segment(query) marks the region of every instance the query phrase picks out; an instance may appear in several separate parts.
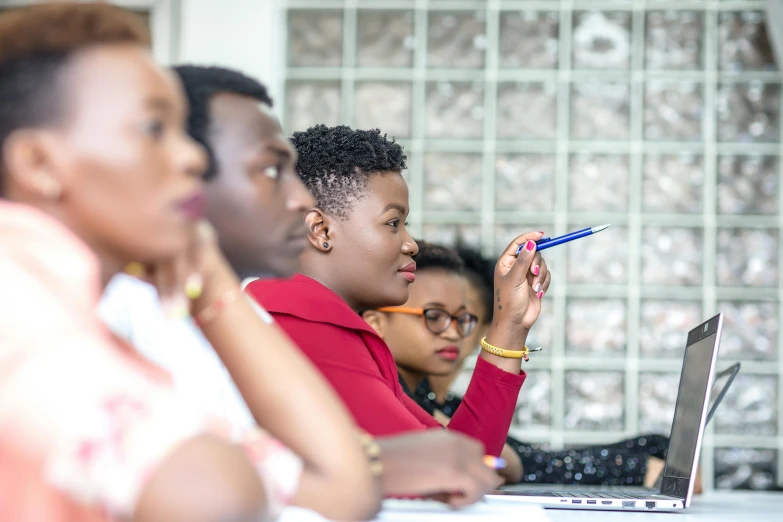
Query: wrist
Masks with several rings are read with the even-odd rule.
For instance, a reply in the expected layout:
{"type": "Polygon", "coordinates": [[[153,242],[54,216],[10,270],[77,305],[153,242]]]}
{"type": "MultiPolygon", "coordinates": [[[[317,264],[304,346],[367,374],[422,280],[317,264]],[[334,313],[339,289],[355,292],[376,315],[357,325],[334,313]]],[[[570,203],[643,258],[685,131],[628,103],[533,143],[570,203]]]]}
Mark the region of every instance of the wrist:
{"type": "Polygon", "coordinates": [[[498,322],[493,322],[486,336],[486,342],[494,346],[507,350],[519,351],[524,349],[529,329],[518,325],[510,325],[506,323],[498,322]]]}
{"type": "Polygon", "coordinates": [[[196,316],[220,299],[223,294],[233,289],[239,291],[240,283],[230,266],[221,258],[210,264],[209,269],[203,273],[203,289],[201,294],[197,299],[193,300],[192,307],[193,316],[196,316]]]}

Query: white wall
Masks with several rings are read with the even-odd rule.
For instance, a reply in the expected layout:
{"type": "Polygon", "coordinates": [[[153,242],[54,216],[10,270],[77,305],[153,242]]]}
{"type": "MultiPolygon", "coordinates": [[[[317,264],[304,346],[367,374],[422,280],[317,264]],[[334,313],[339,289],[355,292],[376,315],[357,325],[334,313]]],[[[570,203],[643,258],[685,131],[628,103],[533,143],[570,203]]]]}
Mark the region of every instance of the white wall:
{"type": "MultiPolygon", "coordinates": [[[[171,30],[179,32],[177,46],[173,53],[173,63],[191,63],[203,65],[218,65],[239,70],[262,81],[269,88],[272,99],[282,101],[283,74],[284,19],[281,0],[179,0],[179,27],[171,30]]],[[[275,103],[279,109],[281,103],[275,103]]]]}

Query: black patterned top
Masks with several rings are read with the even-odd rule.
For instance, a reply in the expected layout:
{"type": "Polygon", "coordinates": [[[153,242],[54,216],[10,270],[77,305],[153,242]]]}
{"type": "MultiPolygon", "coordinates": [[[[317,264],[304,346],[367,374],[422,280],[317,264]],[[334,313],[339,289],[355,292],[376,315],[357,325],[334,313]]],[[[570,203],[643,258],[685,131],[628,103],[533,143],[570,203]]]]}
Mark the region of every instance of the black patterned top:
{"type": "MultiPolygon", "coordinates": [[[[522,482],[549,484],[620,485],[642,486],[647,468],[647,459],[651,456],[664,459],[669,442],[667,436],[651,434],[641,436],[611,444],[595,445],[556,451],[546,451],[534,444],[522,442],[512,437],[507,437],[507,444],[518,453],[521,459],[524,471],[522,482]]],[[[403,388],[422,408],[432,415],[437,410],[451,417],[461,403],[461,398],[450,392],[443,403],[438,402],[428,379],[424,379],[417,389],[412,393],[401,380],[403,388]]]]}

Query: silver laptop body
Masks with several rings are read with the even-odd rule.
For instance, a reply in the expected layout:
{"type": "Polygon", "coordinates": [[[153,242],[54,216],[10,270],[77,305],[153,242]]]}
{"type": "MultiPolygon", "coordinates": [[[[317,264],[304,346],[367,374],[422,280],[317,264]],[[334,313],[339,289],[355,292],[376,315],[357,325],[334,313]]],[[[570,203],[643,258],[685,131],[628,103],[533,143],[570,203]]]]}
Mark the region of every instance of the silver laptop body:
{"type": "Polygon", "coordinates": [[[659,491],[642,492],[622,491],[617,488],[584,488],[580,491],[578,487],[554,489],[550,486],[547,491],[522,485],[494,491],[486,498],[540,504],[544,507],[557,509],[651,511],[676,511],[689,507],[693,492],[702,440],[707,418],[710,394],[715,374],[715,369],[722,326],[722,313],[689,331],[677,399],[669,446],[659,491]]]}

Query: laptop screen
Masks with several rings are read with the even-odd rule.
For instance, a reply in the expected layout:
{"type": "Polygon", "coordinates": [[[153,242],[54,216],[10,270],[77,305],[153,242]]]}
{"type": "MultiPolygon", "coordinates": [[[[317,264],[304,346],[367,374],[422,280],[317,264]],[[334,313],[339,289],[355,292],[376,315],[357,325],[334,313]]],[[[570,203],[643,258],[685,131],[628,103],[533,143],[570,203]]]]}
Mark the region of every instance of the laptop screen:
{"type": "Polygon", "coordinates": [[[711,371],[714,375],[714,357],[717,352],[716,345],[718,341],[720,317],[719,315],[689,333],[680,382],[666,463],[663,476],[662,493],[686,499],[688,488],[688,481],[693,475],[695,462],[698,457],[698,450],[706,416],[705,403],[709,398],[708,390],[711,386],[711,371]]]}

